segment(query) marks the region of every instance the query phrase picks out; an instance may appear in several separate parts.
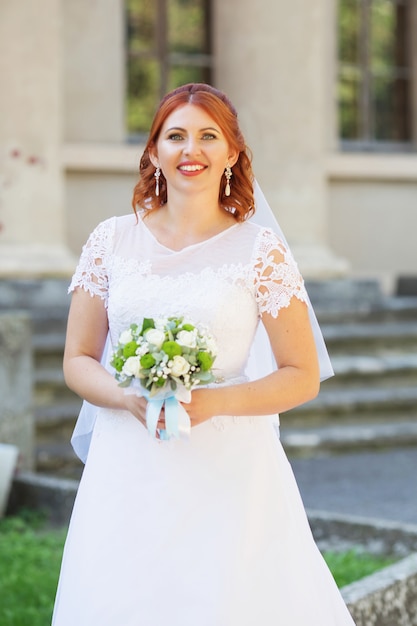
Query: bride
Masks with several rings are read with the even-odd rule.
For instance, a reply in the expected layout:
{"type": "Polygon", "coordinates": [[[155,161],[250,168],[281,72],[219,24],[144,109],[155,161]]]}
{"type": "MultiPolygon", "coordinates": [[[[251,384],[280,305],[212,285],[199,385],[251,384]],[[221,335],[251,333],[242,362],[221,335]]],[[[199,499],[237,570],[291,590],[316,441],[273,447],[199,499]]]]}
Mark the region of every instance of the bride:
{"type": "Polygon", "coordinates": [[[158,108],[140,165],[140,178],[133,195],[134,214],[108,219],[97,226],[86,243],[70,287],[72,295],[64,360],[66,383],[86,401],[73,437],[74,448],[86,463],[74,508],[64,552],[53,618],[54,626],[347,626],[354,623],[313,540],[294,477],[277,435],[278,414],[316,397],[321,379],[331,375],[331,366],[302,279],[281,232],[257,224],[252,168],[235,110],[226,95],[205,84],[189,84],[167,94],[158,108]],[[181,403],[191,422],[189,438],[163,440],[166,418],[164,407],[158,414],[155,437],[147,431],[147,399],[141,393],[128,393],[118,384],[110,364],[112,347],[131,324],[171,316],[183,317],[208,328],[218,347],[214,368],[215,381],[192,391],[190,401],[181,403]],[[263,349],[259,332],[263,329],[270,345],[263,349]],[[255,377],[253,365],[254,358],[261,366],[255,377]]]}

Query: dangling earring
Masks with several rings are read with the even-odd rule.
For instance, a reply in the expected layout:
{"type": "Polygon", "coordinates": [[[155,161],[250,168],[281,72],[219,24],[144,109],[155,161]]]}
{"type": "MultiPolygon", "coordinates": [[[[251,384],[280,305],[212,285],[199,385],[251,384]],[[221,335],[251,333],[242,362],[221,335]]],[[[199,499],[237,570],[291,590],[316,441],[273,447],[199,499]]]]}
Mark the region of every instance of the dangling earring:
{"type": "Polygon", "coordinates": [[[158,166],[157,166],[154,174],[155,180],[155,195],[158,197],[160,193],[159,180],[161,173],[160,167],[158,166]]]}
{"type": "Polygon", "coordinates": [[[230,181],[232,177],[232,172],[231,168],[229,164],[227,164],[225,171],[226,182],[225,191],[225,195],[230,197],[231,189],[230,181]]]}

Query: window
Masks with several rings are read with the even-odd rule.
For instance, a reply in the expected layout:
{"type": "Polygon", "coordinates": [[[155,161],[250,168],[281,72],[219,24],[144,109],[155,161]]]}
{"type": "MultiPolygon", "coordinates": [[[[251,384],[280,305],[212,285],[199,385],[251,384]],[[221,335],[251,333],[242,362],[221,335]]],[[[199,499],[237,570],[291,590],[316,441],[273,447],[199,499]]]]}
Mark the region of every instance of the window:
{"type": "Polygon", "coordinates": [[[126,0],[127,30],[127,125],[129,136],[133,137],[147,133],[157,105],[162,96],[175,87],[188,82],[201,82],[210,83],[212,75],[210,0],[126,0]]]}
{"type": "Polygon", "coordinates": [[[370,150],[404,148],[410,146],[413,134],[412,123],[411,47],[411,0],[339,0],[339,64],[338,87],[339,113],[339,133],[343,147],[370,150]]]}

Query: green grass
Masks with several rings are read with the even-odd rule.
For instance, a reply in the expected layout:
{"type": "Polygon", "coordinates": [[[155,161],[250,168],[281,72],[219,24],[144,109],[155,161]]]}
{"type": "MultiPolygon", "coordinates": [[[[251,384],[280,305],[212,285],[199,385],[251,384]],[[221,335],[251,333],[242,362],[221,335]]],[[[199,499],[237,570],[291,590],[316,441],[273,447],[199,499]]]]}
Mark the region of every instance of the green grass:
{"type": "Polygon", "coordinates": [[[351,549],[343,552],[336,552],[328,551],[323,553],[324,558],[328,565],[332,573],[339,588],[358,580],[379,570],[393,563],[394,560],[384,556],[374,555],[368,553],[362,552],[358,549],[351,549]]]}
{"type": "Polygon", "coordinates": [[[51,622],[52,611],[65,535],[65,530],[45,530],[44,520],[38,515],[28,512],[23,512],[17,517],[11,517],[0,520],[0,626],[48,626],[51,622]]]}
{"type": "MultiPolygon", "coordinates": [[[[46,528],[44,519],[38,514],[28,511],[22,511],[18,516],[6,518],[0,521],[0,626],[48,626],[51,622],[52,612],[66,529],[54,530],[46,528]]],[[[372,555],[352,549],[344,552],[325,552],[323,555],[339,587],[343,586],[372,573],[392,563],[391,559],[372,555]]]]}

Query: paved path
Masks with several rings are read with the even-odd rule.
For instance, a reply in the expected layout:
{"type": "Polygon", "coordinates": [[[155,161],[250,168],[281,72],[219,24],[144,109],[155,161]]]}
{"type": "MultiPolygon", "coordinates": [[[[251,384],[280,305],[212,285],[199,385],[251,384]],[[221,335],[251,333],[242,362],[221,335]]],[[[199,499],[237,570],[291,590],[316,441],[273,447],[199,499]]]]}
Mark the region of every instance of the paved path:
{"type": "Polygon", "coordinates": [[[417,524],[417,447],[411,447],[377,452],[365,452],[309,459],[290,459],[300,490],[306,508],[399,522],[417,524]]]}

